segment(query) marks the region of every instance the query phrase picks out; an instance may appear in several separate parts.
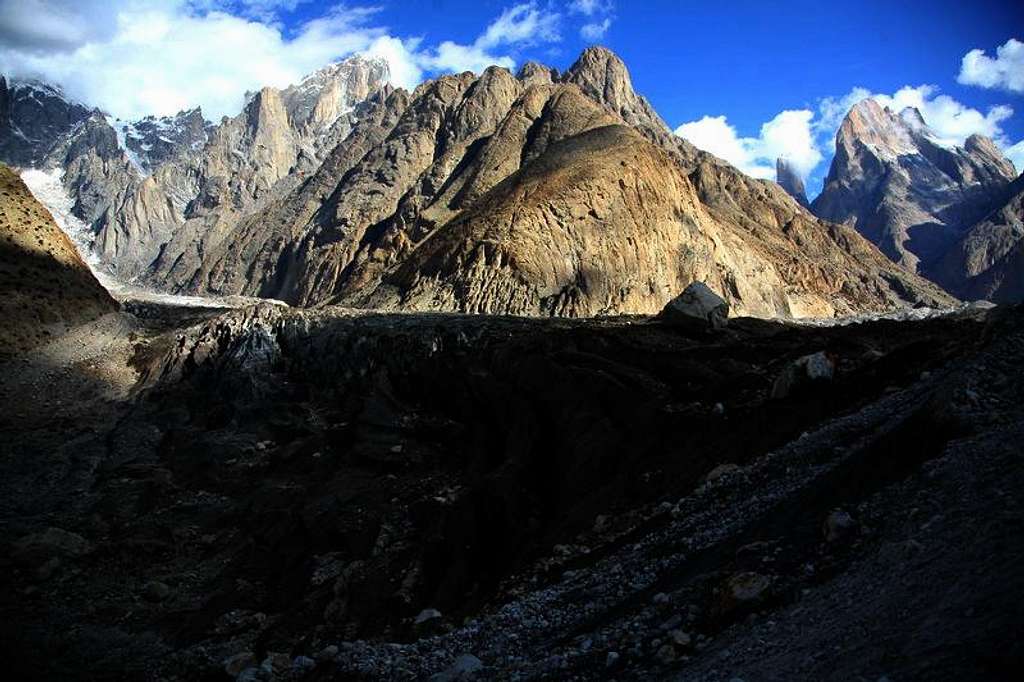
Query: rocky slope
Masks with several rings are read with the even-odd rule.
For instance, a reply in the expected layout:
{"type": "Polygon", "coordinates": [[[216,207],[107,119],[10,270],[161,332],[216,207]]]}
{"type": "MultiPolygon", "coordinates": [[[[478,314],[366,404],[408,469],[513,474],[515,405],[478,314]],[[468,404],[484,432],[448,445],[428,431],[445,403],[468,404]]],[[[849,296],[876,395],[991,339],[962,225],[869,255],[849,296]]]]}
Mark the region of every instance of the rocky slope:
{"type": "Polygon", "coordinates": [[[967,300],[983,299],[999,303],[1018,302],[1024,300],[1024,176],[1020,176],[1005,190],[1009,198],[993,212],[967,230],[963,237],[925,274],[961,298],[967,300]]]}
{"type": "Polygon", "coordinates": [[[655,311],[696,278],[726,293],[736,311],[766,316],[826,315],[912,303],[941,304],[951,300],[937,289],[891,265],[851,231],[813,220],[773,184],[755,181],[674,136],[632,86],[624,63],[605,49],[591,48],[564,74],[530,63],[516,76],[494,66],[477,78],[467,73],[424,83],[411,95],[400,92],[371,102],[349,135],[309,179],[242,222],[242,239],[227,223],[200,234],[187,234],[156,263],[153,280],[178,290],[270,296],[305,306],[334,301],[361,307],[574,316],[655,311]]]}
{"type": "Polygon", "coordinates": [[[0,164],[0,318],[4,319],[0,333],[0,360],[6,360],[55,337],[72,327],[118,309],[117,305],[92,274],[69,239],[59,228],[47,210],[36,201],[19,177],[7,166],[0,164]]]}
{"type": "Polygon", "coordinates": [[[0,651],[17,679],[261,680],[566,679],[1003,679],[1019,667],[1022,583],[1024,482],[1020,453],[1024,324],[1020,309],[972,310],[933,319],[817,328],[740,318],[719,331],[692,331],[649,317],[573,320],[451,315],[383,315],[261,306],[197,320],[194,313],[133,306],[126,350],[65,371],[45,357],[3,366],[0,400],[17,408],[0,412],[0,565],[10,584],[0,594],[0,651]],[[128,355],[141,383],[110,398],[106,366],[128,355]],[[780,389],[812,357],[831,371],[780,389]],[[160,333],[168,318],[186,326],[160,333]]]}
{"type": "Polygon", "coordinates": [[[850,110],[836,135],[836,152],[822,193],[813,201],[812,212],[825,219],[851,225],[892,259],[913,271],[926,271],[963,237],[965,231],[1003,199],[1007,186],[1016,176],[1015,169],[990,140],[976,134],[968,138],[962,148],[949,148],[940,144],[917,110],[909,108],[899,113],[883,108],[872,99],[865,99],[850,110]]]}

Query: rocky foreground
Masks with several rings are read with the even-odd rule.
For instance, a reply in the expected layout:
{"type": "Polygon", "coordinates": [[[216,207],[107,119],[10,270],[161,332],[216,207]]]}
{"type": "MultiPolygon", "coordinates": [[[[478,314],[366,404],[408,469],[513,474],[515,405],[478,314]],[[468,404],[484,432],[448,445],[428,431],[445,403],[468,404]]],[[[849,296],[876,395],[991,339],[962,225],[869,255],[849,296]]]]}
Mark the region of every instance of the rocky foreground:
{"type": "Polygon", "coordinates": [[[903,680],[1004,679],[1021,666],[1023,572],[1024,311],[1018,308],[970,309],[940,318],[816,327],[735,318],[723,329],[680,327],[669,318],[537,319],[440,314],[390,315],[261,306],[231,311],[130,304],[0,368],[0,542],[6,586],[0,593],[0,636],[4,665],[14,679],[184,680],[469,679],[903,680]]]}

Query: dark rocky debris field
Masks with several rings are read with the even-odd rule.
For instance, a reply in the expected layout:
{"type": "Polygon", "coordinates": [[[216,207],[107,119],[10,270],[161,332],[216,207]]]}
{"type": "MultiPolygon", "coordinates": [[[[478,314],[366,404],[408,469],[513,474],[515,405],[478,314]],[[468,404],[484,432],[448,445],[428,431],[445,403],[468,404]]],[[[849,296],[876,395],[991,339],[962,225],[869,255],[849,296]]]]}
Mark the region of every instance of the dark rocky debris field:
{"type": "Polygon", "coordinates": [[[125,341],[113,352],[63,365],[41,352],[5,363],[0,422],[0,639],[7,680],[593,680],[1010,680],[1024,663],[1024,447],[1024,309],[974,309],[936,318],[815,327],[740,318],[717,331],[688,331],[648,317],[566,320],[448,315],[378,315],[341,310],[300,311],[266,305],[226,312],[135,304],[118,314],[125,341]]]}

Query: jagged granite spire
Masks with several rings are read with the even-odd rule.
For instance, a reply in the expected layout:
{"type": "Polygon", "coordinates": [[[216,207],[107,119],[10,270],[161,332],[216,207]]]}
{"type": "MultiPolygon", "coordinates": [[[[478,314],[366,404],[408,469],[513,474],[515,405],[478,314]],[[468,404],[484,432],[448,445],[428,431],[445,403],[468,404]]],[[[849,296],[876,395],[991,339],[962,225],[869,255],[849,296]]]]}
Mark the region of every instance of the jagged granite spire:
{"type": "Polygon", "coordinates": [[[785,157],[778,157],[776,165],[776,182],[792,197],[804,208],[809,208],[809,203],[806,196],[805,187],[803,181],[785,157]]]}

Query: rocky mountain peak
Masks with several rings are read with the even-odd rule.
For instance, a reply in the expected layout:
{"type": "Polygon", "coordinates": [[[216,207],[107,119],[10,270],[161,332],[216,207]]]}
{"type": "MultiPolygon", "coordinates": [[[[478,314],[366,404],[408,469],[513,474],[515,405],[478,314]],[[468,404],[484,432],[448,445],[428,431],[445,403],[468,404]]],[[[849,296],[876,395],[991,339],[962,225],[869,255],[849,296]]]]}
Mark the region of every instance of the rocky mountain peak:
{"type": "Polygon", "coordinates": [[[914,153],[916,149],[911,133],[912,129],[901,116],[894,114],[889,108],[883,107],[872,98],[866,98],[853,106],[843,121],[837,135],[837,149],[841,146],[850,153],[857,142],[871,149],[876,155],[887,158],[895,158],[901,155],[914,153]]]}
{"type": "Polygon", "coordinates": [[[306,76],[297,84],[285,88],[281,94],[289,115],[295,126],[315,131],[322,131],[328,128],[341,116],[391,80],[390,70],[386,59],[355,55],[321,68],[306,76]]]}
{"type": "Polygon", "coordinates": [[[813,213],[828,220],[850,223],[894,260],[911,269],[925,272],[962,236],[963,231],[989,211],[1004,195],[1005,187],[1016,175],[1012,165],[992,141],[978,135],[967,139],[962,147],[954,147],[933,132],[919,109],[908,107],[897,113],[869,98],[855,104],[841,123],[836,139],[836,151],[823,191],[812,204],[813,213]]]}
{"type": "Polygon", "coordinates": [[[41,164],[51,149],[77,125],[89,117],[93,110],[66,96],[60,87],[30,79],[5,79],[5,85],[0,90],[0,160],[18,166],[36,166],[41,164]]]}
{"type": "Polygon", "coordinates": [[[530,84],[542,83],[543,84],[550,83],[558,79],[558,71],[534,61],[528,61],[522,65],[516,76],[517,79],[525,83],[530,84]]]}
{"type": "Polygon", "coordinates": [[[804,208],[809,208],[809,203],[806,196],[806,191],[803,181],[787,159],[783,157],[778,157],[776,167],[776,182],[792,197],[804,208]]]}
{"type": "Polygon", "coordinates": [[[1009,179],[1017,177],[1018,171],[1009,160],[990,138],[979,134],[974,134],[965,139],[964,150],[973,157],[982,163],[992,167],[997,173],[1009,179]]]}
{"type": "Polygon", "coordinates": [[[563,80],[577,85],[589,96],[609,106],[618,113],[627,112],[635,107],[637,96],[633,90],[630,76],[627,67],[617,55],[604,47],[593,46],[585,49],[577,60],[566,73],[563,80]]]}

